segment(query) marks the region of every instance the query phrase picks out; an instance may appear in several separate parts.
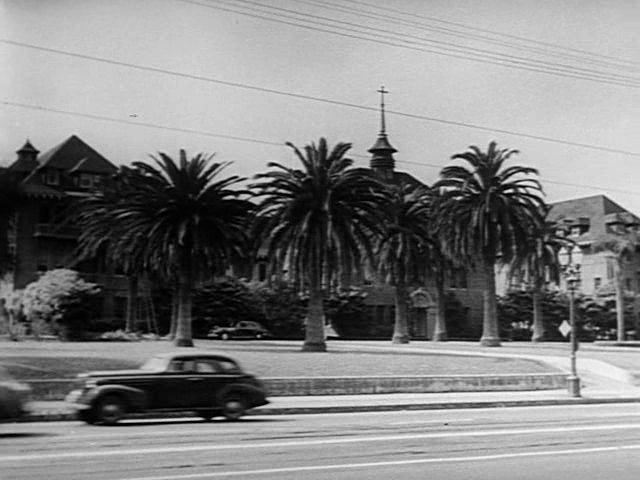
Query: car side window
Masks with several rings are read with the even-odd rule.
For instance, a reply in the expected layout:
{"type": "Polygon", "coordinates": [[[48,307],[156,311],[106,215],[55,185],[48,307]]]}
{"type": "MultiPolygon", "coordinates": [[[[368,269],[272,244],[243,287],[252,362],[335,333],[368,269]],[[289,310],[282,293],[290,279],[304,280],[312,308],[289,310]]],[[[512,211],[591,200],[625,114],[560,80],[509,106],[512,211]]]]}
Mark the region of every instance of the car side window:
{"type": "Polygon", "coordinates": [[[196,371],[195,361],[191,360],[172,360],[169,366],[168,371],[177,373],[184,372],[192,372],[196,371]]]}
{"type": "Polygon", "coordinates": [[[217,370],[216,366],[214,362],[210,360],[201,360],[203,359],[196,361],[196,371],[199,373],[215,373],[217,370]]]}
{"type": "Polygon", "coordinates": [[[167,371],[172,372],[182,372],[183,370],[183,361],[179,360],[172,360],[169,365],[167,371]]]}
{"type": "Polygon", "coordinates": [[[239,369],[238,365],[233,362],[225,360],[218,360],[219,371],[222,373],[228,373],[237,372],[240,370],[239,369]]]}

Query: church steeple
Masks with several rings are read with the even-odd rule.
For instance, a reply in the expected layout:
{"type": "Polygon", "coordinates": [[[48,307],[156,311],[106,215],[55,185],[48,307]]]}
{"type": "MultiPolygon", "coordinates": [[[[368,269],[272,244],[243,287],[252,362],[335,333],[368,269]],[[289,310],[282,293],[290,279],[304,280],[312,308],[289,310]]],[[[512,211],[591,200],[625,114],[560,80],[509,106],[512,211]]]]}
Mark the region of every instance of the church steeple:
{"type": "Polygon", "coordinates": [[[380,106],[381,110],[381,125],[377,140],[373,146],[368,150],[372,155],[370,162],[370,168],[377,172],[385,174],[394,172],[395,162],[393,155],[397,151],[388,141],[386,132],[385,113],[384,95],[389,92],[384,89],[383,85],[378,91],[381,95],[381,102],[380,106]]]}

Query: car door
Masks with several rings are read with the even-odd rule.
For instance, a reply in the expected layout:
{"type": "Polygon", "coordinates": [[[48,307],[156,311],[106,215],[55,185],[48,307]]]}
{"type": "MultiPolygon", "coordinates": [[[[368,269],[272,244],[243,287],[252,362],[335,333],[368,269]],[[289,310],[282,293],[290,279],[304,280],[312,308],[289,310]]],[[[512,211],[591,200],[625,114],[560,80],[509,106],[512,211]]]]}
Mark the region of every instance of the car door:
{"type": "Polygon", "coordinates": [[[162,379],[157,383],[155,399],[156,408],[173,409],[184,409],[192,407],[198,402],[198,397],[202,388],[203,378],[197,374],[195,358],[189,357],[175,357],[169,364],[166,373],[162,375],[162,379]]]}
{"type": "Polygon", "coordinates": [[[206,357],[196,359],[195,367],[199,380],[193,382],[191,387],[193,392],[192,405],[195,408],[210,408],[215,406],[218,391],[225,385],[224,378],[220,376],[220,367],[214,358],[206,357]]]}
{"type": "Polygon", "coordinates": [[[242,321],[237,324],[237,336],[244,338],[250,338],[254,336],[254,329],[252,325],[251,326],[251,322],[242,321]]]}

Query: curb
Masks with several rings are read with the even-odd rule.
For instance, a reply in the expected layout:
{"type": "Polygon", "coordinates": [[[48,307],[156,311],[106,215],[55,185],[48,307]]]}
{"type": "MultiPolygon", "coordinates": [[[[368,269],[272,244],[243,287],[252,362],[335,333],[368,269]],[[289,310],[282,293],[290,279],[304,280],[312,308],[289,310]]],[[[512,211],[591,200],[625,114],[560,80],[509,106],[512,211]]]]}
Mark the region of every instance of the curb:
{"type": "MultiPolygon", "coordinates": [[[[636,397],[606,398],[584,398],[580,398],[498,401],[475,401],[416,403],[405,403],[381,405],[324,406],[312,407],[287,407],[273,408],[265,407],[249,411],[246,415],[290,415],[313,414],[346,413],[396,411],[407,410],[440,410],[463,409],[498,408],[537,406],[580,405],[595,404],[640,403],[640,398],[636,397]]],[[[43,412],[41,413],[31,413],[16,422],[22,423],[31,422],[60,421],[76,421],[75,412],[43,412]]],[[[182,418],[186,416],[184,412],[172,412],[170,413],[148,414],[132,414],[127,417],[131,419],[141,419],[182,418]]]]}

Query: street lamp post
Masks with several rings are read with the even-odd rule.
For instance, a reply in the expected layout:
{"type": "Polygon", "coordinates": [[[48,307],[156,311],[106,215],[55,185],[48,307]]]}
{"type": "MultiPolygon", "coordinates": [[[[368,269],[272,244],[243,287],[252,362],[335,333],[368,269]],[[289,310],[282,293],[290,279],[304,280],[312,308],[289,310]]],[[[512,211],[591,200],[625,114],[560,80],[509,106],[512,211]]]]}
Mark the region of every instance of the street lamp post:
{"type": "Polygon", "coordinates": [[[568,393],[573,397],[580,397],[580,379],[578,376],[576,362],[576,354],[578,347],[576,318],[575,311],[575,293],[578,287],[580,280],[580,268],[582,257],[582,253],[580,247],[576,246],[570,251],[564,248],[559,252],[559,259],[566,279],[569,296],[569,318],[571,330],[571,351],[570,355],[571,365],[571,373],[567,380],[568,384],[568,393]]]}

